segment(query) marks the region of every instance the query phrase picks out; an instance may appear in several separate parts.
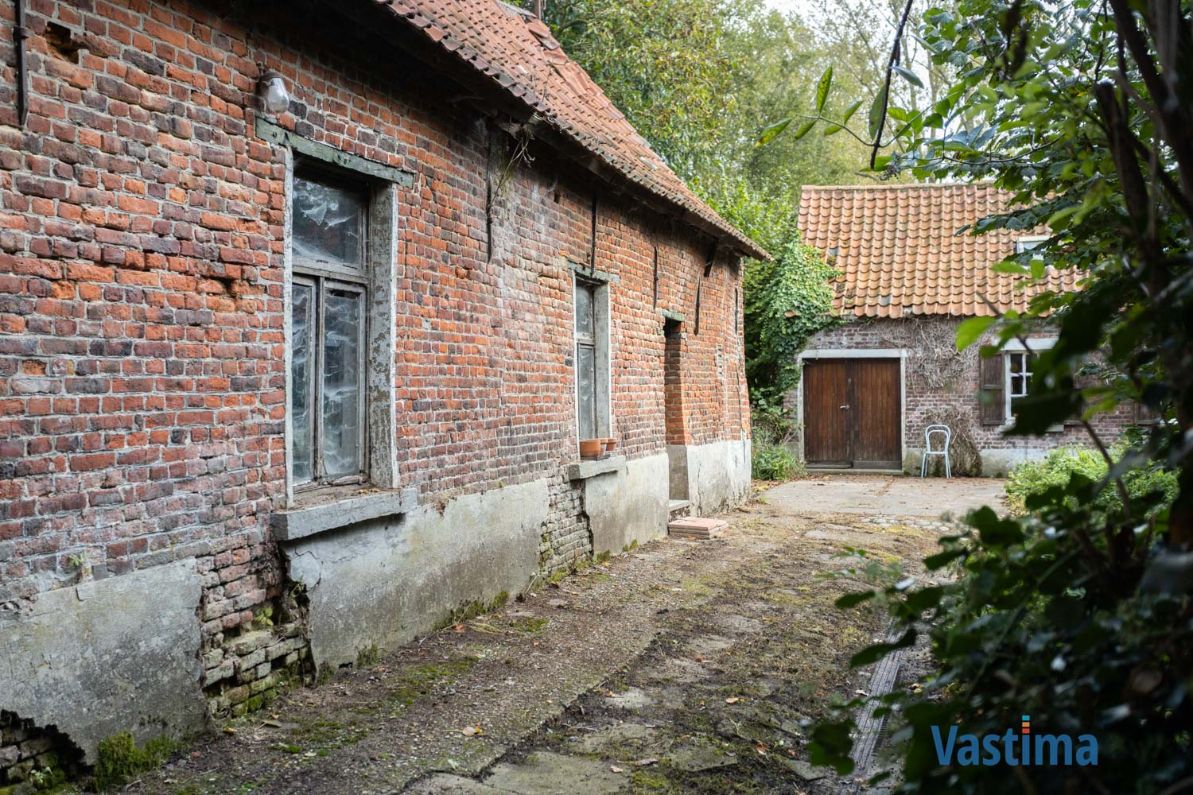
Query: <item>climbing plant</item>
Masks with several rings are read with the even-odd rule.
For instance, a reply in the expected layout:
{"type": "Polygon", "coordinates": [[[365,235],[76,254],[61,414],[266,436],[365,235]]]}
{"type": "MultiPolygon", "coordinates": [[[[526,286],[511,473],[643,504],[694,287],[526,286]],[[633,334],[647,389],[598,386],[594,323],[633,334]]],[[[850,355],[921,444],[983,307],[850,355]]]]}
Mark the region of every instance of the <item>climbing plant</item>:
{"type": "Polygon", "coordinates": [[[798,380],[797,354],[809,337],[833,324],[835,319],[832,313],[833,290],[831,284],[835,272],[820,252],[804,243],[793,225],[789,225],[787,234],[773,261],[754,261],[749,264],[745,276],[745,340],[747,363],[746,368],[752,403],[757,406],[778,406],[798,380]]]}

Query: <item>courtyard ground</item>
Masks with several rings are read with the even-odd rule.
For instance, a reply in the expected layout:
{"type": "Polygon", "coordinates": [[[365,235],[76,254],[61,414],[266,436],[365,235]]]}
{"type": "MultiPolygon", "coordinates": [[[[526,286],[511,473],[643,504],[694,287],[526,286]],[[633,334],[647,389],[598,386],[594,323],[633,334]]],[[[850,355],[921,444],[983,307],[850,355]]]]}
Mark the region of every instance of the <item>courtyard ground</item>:
{"type": "Polygon", "coordinates": [[[834,698],[847,698],[869,684],[870,672],[848,670],[848,657],[883,634],[885,619],[875,609],[838,611],[832,601],[861,584],[857,578],[832,575],[856,564],[848,550],[863,549],[880,565],[900,564],[913,574],[946,525],[938,517],[1001,501],[1001,481],[836,476],[808,478],[771,488],[727,517],[731,526],[724,538],[702,542],[660,540],[535,591],[491,613],[462,622],[311,688],[298,687],[263,711],[222,725],[223,732],[200,741],[128,788],[142,793],[543,793],[783,791],[829,792],[847,785],[808,765],[804,721],[823,715],[834,698]]]}

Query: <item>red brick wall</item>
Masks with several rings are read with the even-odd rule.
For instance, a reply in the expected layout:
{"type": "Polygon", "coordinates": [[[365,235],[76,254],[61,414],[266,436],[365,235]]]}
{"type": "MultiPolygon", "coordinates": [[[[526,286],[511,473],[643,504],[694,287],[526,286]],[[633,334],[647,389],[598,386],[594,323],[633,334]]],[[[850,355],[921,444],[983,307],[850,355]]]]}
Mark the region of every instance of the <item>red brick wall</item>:
{"type": "Polygon", "coordinates": [[[284,500],[283,151],[251,134],[258,61],[283,73],[295,101],[279,122],[300,135],[416,175],[413,187],[399,191],[397,327],[397,450],[401,485],[418,487],[423,503],[545,476],[557,479],[542,548],[543,567],[560,566],[582,549],[583,517],[576,492],[560,475],[561,465],[576,459],[570,272],[564,260],[589,261],[593,194],[597,195],[596,267],[612,274],[613,433],[628,456],[665,450],[662,308],[685,314],[684,386],[689,444],[744,437],[749,432],[740,330],[740,272],[724,252],[704,277],[711,240],[655,214],[534,142],[493,201],[492,240],[486,234],[486,179],[500,169],[509,143],[458,97],[469,93],[405,57],[397,23],[367,34],[329,14],[309,18],[302,3],[247,25],[200,2],[29,2],[30,115],[24,132],[15,128],[12,4],[0,6],[0,411],[0,603],[91,577],[99,578],[176,559],[195,558],[208,583],[202,607],[209,676],[221,676],[234,638],[280,596],[281,574],[268,529],[269,514],[284,500]],[[54,49],[45,34],[48,21],[71,27],[83,49],[74,55],[54,49]],[[654,247],[659,249],[660,285],[654,299],[654,247]]]}

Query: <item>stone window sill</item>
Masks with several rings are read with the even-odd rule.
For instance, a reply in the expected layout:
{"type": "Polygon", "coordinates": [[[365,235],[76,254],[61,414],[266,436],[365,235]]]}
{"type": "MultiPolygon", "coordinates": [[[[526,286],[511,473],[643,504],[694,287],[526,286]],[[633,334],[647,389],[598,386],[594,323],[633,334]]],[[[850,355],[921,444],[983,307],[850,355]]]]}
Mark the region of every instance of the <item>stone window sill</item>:
{"type": "Polygon", "coordinates": [[[288,509],[274,512],[271,516],[271,525],[275,539],[282,541],[295,541],[371,519],[408,513],[417,506],[417,488],[408,488],[400,491],[380,490],[361,492],[346,495],[341,492],[314,492],[302,496],[288,509]]]}
{"type": "Polygon", "coordinates": [[[625,468],[626,461],[625,457],[620,455],[596,460],[585,460],[567,465],[567,478],[572,481],[587,479],[601,475],[618,472],[625,468]]]}

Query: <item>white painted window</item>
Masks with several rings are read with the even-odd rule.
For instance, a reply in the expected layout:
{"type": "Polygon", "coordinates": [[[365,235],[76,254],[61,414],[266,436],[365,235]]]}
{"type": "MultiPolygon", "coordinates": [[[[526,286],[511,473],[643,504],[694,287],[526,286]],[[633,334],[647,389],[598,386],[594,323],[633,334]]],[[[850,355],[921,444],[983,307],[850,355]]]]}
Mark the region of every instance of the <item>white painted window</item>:
{"type": "Polygon", "coordinates": [[[1005,382],[1006,410],[1005,415],[1008,422],[1013,418],[1013,404],[1018,399],[1024,397],[1028,394],[1031,375],[1031,366],[1036,354],[1025,351],[1019,352],[1007,352],[1006,357],[1006,378],[1005,382]]]}
{"type": "Polygon", "coordinates": [[[577,423],[578,439],[605,437],[609,436],[609,388],[608,288],[605,284],[576,276],[574,286],[574,323],[577,423]]]}
{"type": "Polygon", "coordinates": [[[1014,250],[1017,255],[1034,249],[1046,242],[1050,238],[1046,235],[1035,235],[1033,236],[1026,236],[1016,239],[1014,245],[1014,250]]]}
{"type": "Polygon", "coordinates": [[[1008,344],[1004,352],[1004,372],[1005,420],[1009,425],[1015,416],[1013,408],[1015,401],[1029,394],[1032,375],[1032,366],[1039,352],[1052,348],[1055,343],[1054,337],[1045,339],[1029,339],[1026,346],[1017,340],[1008,344]]]}
{"type": "Polygon", "coordinates": [[[293,176],[291,239],[293,262],[291,287],[290,456],[294,484],[337,484],[363,481],[366,474],[366,360],[369,290],[366,244],[369,194],[366,186],[334,172],[300,166],[293,176]]]}

